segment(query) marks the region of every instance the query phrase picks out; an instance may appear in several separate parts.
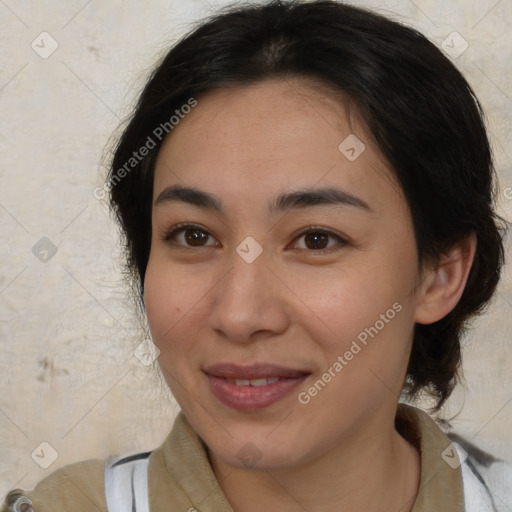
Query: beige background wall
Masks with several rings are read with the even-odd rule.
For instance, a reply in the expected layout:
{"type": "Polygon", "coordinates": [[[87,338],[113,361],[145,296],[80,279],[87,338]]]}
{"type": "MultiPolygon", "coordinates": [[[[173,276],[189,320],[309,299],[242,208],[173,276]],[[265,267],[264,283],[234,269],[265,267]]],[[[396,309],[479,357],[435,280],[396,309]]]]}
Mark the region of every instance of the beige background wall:
{"type": "MultiPolygon", "coordinates": [[[[155,371],[137,358],[133,350],[142,341],[121,279],[117,235],[104,203],[95,198],[92,191],[102,184],[101,154],[110,134],[130,111],[131,104],[157,57],[197,19],[226,2],[204,2],[200,0],[107,1],[87,0],[52,1],[4,0],[0,2],[0,263],[0,499],[13,486],[28,488],[57,467],[80,459],[149,450],[161,443],[171,426],[177,407],[155,376],[155,371]]],[[[512,110],[512,2],[508,0],[360,0],[355,4],[372,7],[416,27],[449,51],[480,97],[486,111],[501,181],[500,212],[509,219],[512,214],[512,141],[510,121],[512,110]],[[464,40],[450,35],[456,30],[464,40]]],[[[453,426],[480,446],[512,461],[512,292],[508,270],[488,315],[479,320],[467,338],[464,353],[466,388],[458,388],[445,411],[446,416],[461,410],[453,426]]]]}

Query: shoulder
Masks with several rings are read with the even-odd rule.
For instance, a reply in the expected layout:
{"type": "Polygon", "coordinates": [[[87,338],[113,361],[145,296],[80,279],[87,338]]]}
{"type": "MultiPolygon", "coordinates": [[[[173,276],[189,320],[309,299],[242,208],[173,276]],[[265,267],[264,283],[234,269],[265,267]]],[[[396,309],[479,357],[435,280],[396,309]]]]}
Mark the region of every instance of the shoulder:
{"type": "MultiPolygon", "coordinates": [[[[465,509],[469,512],[512,512],[512,464],[484,451],[469,440],[453,431],[449,421],[433,417],[425,411],[409,405],[400,403],[395,424],[401,435],[420,448],[422,461],[422,471],[442,480],[442,487],[452,486],[452,488],[459,487],[464,496],[465,509]]],[[[432,482],[428,491],[432,493],[432,482]]]]}
{"type": "Polygon", "coordinates": [[[84,512],[90,512],[106,511],[104,476],[105,461],[98,459],[89,459],[64,466],[56,470],[40,481],[33,490],[14,489],[8,493],[0,507],[0,512],[21,512],[26,507],[20,508],[22,503],[31,503],[35,512],[61,512],[77,509],[84,512]]]}
{"type": "Polygon", "coordinates": [[[448,437],[455,443],[462,463],[465,493],[469,502],[473,501],[476,503],[480,499],[486,498],[489,505],[489,510],[499,512],[512,510],[512,464],[483,451],[468,440],[455,433],[447,433],[448,437]]]}

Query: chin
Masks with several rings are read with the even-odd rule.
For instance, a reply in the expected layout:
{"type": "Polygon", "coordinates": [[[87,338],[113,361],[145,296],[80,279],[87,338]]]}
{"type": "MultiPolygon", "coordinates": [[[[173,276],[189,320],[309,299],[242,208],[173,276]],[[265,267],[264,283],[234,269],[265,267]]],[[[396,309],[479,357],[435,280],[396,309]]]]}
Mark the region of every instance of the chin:
{"type": "Polygon", "coordinates": [[[277,471],[289,468],[295,465],[296,451],[282,448],[278,450],[276,446],[267,442],[264,446],[248,441],[244,443],[236,443],[240,446],[234,446],[232,450],[226,449],[226,446],[219,447],[218,452],[215,446],[209,449],[226,465],[235,468],[243,470],[277,471]]]}

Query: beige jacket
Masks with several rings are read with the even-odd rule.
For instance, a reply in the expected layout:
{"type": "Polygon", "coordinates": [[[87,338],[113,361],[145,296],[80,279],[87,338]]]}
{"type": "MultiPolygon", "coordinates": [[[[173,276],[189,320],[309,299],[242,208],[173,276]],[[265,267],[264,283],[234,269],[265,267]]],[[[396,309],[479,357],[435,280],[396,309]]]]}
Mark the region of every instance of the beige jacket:
{"type": "MultiPolygon", "coordinates": [[[[149,507],[151,512],[193,511],[210,512],[233,512],[231,507],[217,481],[210,464],[203,443],[191,427],[181,411],[175,421],[171,431],[161,446],[151,452],[147,471],[149,507]]],[[[420,448],[421,456],[421,472],[419,492],[412,512],[465,512],[462,472],[451,440],[424,411],[399,403],[396,422],[397,428],[402,435],[420,448]]],[[[0,512],[20,512],[20,504],[27,500],[19,499],[22,495],[32,502],[34,512],[107,512],[104,478],[105,461],[98,459],[90,459],[65,466],[55,471],[39,482],[32,491],[14,490],[8,494],[0,512]]]]}

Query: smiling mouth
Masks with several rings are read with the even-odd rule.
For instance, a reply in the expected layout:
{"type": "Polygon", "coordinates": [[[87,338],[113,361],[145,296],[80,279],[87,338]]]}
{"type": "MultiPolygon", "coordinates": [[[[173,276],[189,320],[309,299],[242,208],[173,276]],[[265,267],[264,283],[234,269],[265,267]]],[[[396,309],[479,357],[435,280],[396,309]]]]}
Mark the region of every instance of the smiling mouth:
{"type": "Polygon", "coordinates": [[[203,370],[208,380],[210,389],[214,396],[226,406],[243,411],[252,411],[268,407],[286,397],[309,376],[311,372],[292,369],[271,364],[255,364],[248,366],[243,366],[227,363],[210,366],[203,370]]]}

